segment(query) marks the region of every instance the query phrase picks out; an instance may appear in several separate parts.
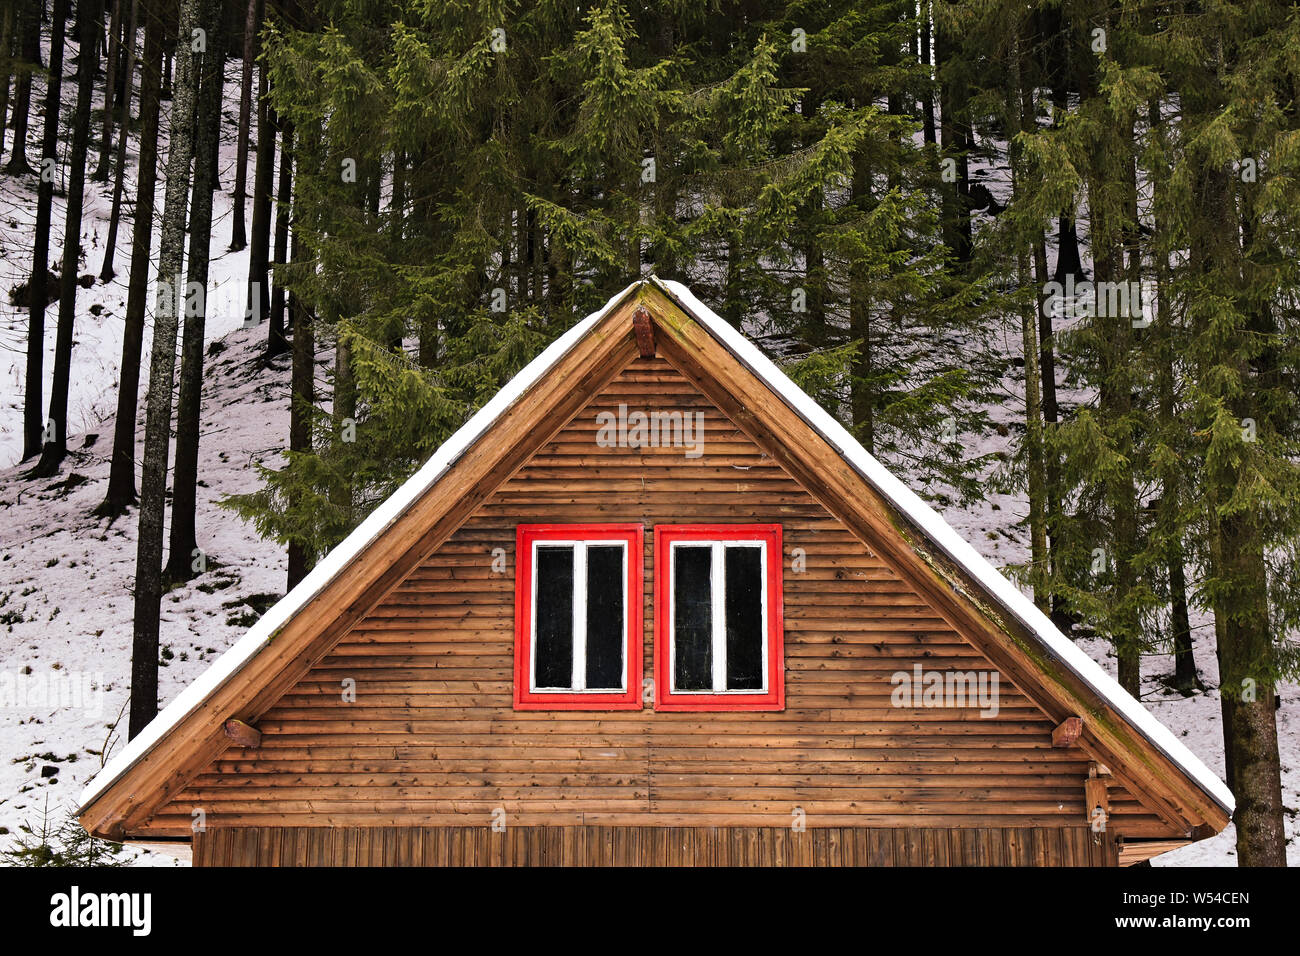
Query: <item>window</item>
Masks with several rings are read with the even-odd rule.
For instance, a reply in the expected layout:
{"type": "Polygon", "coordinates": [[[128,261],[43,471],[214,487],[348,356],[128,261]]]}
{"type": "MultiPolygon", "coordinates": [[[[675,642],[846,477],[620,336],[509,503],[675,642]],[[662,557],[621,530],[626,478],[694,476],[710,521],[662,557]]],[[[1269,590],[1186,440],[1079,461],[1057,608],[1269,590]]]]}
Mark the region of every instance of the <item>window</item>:
{"type": "Polygon", "coordinates": [[[668,711],[781,710],[784,706],[781,531],[780,525],[659,526],[655,527],[655,708],[668,711]]]}
{"type": "Polygon", "coordinates": [[[516,577],[515,708],[525,710],[607,710],[640,709],[643,534],[641,525],[611,524],[607,525],[521,525],[517,528],[516,577]]]}

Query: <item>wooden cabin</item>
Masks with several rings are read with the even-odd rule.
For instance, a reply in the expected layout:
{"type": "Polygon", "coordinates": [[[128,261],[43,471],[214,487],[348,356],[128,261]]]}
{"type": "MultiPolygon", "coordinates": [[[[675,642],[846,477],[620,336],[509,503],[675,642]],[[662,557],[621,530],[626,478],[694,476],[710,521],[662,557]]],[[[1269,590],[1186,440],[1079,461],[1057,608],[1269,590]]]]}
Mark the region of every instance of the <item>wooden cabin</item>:
{"type": "Polygon", "coordinates": [[[1225,785],[934,513],[732,327],[675,282],[637,281],[554,343],[440,448],[439,452],[102,770],[83,793],[78,817],[89,832],[113,840],[191,848],[195,865],[1112,865],[1133,863],[1222,830],[1234,805],[1225,785]]]}

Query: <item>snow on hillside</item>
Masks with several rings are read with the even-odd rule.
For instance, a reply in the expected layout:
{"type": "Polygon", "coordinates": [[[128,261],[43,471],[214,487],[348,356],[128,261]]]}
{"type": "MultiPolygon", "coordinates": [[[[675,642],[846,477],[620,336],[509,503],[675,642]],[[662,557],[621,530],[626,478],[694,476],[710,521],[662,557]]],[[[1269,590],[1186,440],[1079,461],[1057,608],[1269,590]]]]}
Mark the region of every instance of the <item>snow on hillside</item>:
{"type": "MultiPolygon", "coordinates": [[[[0,848],[17,835],[19,826],[70,810],[81,787],[122,744],[129,679],[136,512],[112,523],[89,515],[105,494],[132,234],[128,217],[119,232],[116,280],[78,291],[69,421],[69,456],[57,479],[25,480],[15,462],[21,452],[21,414],[27,315],[1,294],[29,272],[36,182],[0,176],[0,506],[5,518],[0,537],[0,848]],[[71,707],[54,695],[80,693],[71,707]]],[[[215,502],[222,495],[256,487],[255,461],[275,465],[287,434],[287,360],[267,369],[258,356],[265,328],[241,329],[246,255],[227,253],[238,76],[234,60],[228,65],[220,191],[215,198],[212,273],[215,313],[209,316],[199,487],[199,541],[211,557],[207,573],[163,597],[161,703],[168,701],[239,637],[284,589],[284,552],[215,502]]],[[[1218,694],[1213,690],[1187,700],[1165,688],[1160,678],[1172,671],[1171,657],[1156,655],[1145,659],[1142,701],[1217,773],[1223,770],[1218,694]]],[[[1015,495],[991,493],[977,507],[943,509],[948,521],[999,568],[1025,561],[1026,545],[1017,524],[1026,504],[1015,495]]],[[[1289,833],[1293,833],[1300,781],[1300,709],[1295,686],[1287,685],[1279,715],[1289,833]]],[[[991,411],[1000,429],[973,444],[973,454],[1007,449],[1023,419],[1023,372],[1013,367],[1004,382],[1005,400],[991,411]]],[[[110,187],[89,185],[81,240],[88,256],[78,272],[98,275],[111,202],[110,187]]],[[[1157,865],[1232,865],[1234,836],[1230,827],[1223,835],[1158,859],[1157,865]]],[[[1196,657],[1207,687],[1218,685],[1211,621],[1196,619],[1196,657]]],[[[1115,662],[1103,640],[1085,640],[1080,645],[1114,675],[1115,662]]],[[[55,196],[51,260],[61,254],[63,196],[55,196]]],[[[52,372],[56,302],[47,314],[46,401],[52,372]]],[[[135,863],[164,865],[175,862],[166,856],[134,850],[135,863]]],[[[135,144],[132,140],[125,196],[134,197],[135,144]]],[[[36,157],[41,125],[35,114],[28,155],[36,157]]],[[[75,95],[75,83],[64,82],[65,106],[75,95]]],[[[37,79],[32,101],[43,103],[43,83],[37,79]]],[[[1020,348],[1011,338],[1004,346],[1010,356],[1020,348]]],[[[1289,860],[1300,863],[1294,838],[1289,860]]]]}
{"type": "MultiPolygon", "coordinates": [[[[119,229],[114,281],[78,290],[68,423],[70,453],[57,479],[24,480],[20,458],[28,312],[8,302],[8,290],[29,276],[37,180],[0,175],[0,505],[5,517],[0,547],[0,848],[17,835],[20,824],[39,825],[47,806],[52,820],[72,807],[79,790],[101,765],[101,752],[121,747],[129,682],[136,511],[112,523],[89,515],[105,494],[111,448],[130,258],[138,140],[129,139],[123,222],[119,229]]],[[[211,557],[207,574],[164,597],[159,697],[168,701],[243,632],[284,588],[283,550],[216,505],[219,496],[255,486],[254,460],[276,465],[288,431],[286,357],[269,370],[259,362],[266,326],[243,329],[247,252],[229,253],[240,65],[233,59],[227,65],[219,173],[222,187],[214,196],[198,517],[200,544],[211,557]]],[[[112,201],[112,184],[88,183],[80,238],[84,252],[78,275],[99,276],[112,201]]],[[[50,258],[56,272],[62,256],[65,197],[60,180],[54,197],[50,258]]],[[[155,267],[165,182],[166,132],[170,102],[164,100],[153,248],[155,267]]],[[[45,82],[35,78],[28,155],[34,162],[39,153],[45,82]]],[[[47,309],[43,404],[49,403],[58,301],[47,309]]],[[[74,41],[65,54],[64,110],[75,105],[74,41]]],[[[137,487],[144,427],[143,410],[147,381],[141,381],[137,430],[137,487]]],[[[143,376],[146,380],[152,325],[147,320],[143,376]]],[[[142,862],[171,863],[169,856],[139,853],[142,862]]]]}

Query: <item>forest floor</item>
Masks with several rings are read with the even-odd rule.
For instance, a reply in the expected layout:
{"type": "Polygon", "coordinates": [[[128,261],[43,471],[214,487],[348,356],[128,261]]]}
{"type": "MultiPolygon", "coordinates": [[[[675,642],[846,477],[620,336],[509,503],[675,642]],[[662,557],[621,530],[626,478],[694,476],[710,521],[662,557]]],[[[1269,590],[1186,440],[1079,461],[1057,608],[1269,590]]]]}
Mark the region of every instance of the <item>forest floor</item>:
{"type": "MultiPolygon", "coordinates": [[[[78,290],[69,419],[69,456],[57,479],[26,480],[19,466],[27,314],[3,296],[29,272],[36,178],[0,176],[0,509],[5,517],[0,529],[0,850],[47,815],[56,823],[70,812],[82,787],[123,743],[129,685],[136,512],[113,521],[91,517],[107,485],[130,254],[130,206],[119,233],[116,279],[78,290]],[[81,692],[79,706],[61,706],[54,693],[81,692]]],[[[266,327],[242,328],[247,253],[229,253],[238,65],[230,60],[222,129],[221,190],[215,195],[210,302],[200,455],[199,536],[209,560],[206,573],[164,595],[159,695],[164,705],[235,640],[284,592],[284,550],[217,503],[222,496],[258,487],[257,462],[277,467],[287,434],[287,356],[268,366],[260,360],[266,327]]],[[[1185,699],[1164,683],[1174,668],[1168,654],[1144,657],[1141,701],[1219,775],[1224,771],[1212,619],[1200,614],[1194,620],[1196,658],[1208,691],[1185,699]]],[[[975,506],[941,508],[945,518],[999,568],[1024,562],[1027,548],[1019,523],[1028,507],[1021,496],[991,492],[975,506]]],[[[1300,866],[1300,849],[1293,835],[1300,798],[1300,693],[1290,684],[1283,686],[1279,722],[1290,863],[1300,866]]],[[[1001,428],[984,437],[967,436],[973,455],[1008,449],[1023,418],[1023,376],[1010,366],[1002,398],[989,412],[1001,428]]],[[[84,273],[98,275],[111,202],[111,186],[90,184],[83,221],[84,273]]],[[[1234,836],[1231,826],[1221,835],[1156,859],[1156,865],[1234,865],[1234,836]]],[[[1080,638],[1080,645],[1114,675],[1115,659],[1103,640],[1080,638]]],[[[51,260],[61,251],[63,196],[55,196],[51,260]]],[[[174,865],[169,856],[135,849],[124,856],[141,865],[174,865]]],[[[53,364],[54,302],[47,316],[46,397],[53,364]]],[[[125,196],[134,199],[135,143],[132,139],[125,196]]],[[[29,157],[38,155],[39,123],[29,133],[29,157]]],[[[1016,355],[1019,343],[1009,329],[1005,354],[1016,355]]],[[[143,399],[142,383],[137,450],[143,442],[143,399]]],[[[42,83],[35,84],[33,103],[43,102],[42,83]]],[[[161,215],[163,181],[160,175],[157,214],[161,215]]]]}

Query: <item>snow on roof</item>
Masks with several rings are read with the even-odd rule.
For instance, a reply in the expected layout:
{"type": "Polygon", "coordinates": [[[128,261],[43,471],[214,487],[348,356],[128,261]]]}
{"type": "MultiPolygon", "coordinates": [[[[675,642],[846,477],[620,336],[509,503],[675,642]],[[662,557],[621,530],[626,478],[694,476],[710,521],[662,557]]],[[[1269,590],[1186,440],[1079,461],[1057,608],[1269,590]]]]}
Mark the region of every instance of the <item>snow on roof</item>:
{"type": "MultiPolygon", "coordinates": [[[[1064,636],[1036,606],[972,547],[931,508],[867,452],[837,420],[818,405],[738,331],[701,302],[681,283],[650,277],[653,282],[818,432],[860,475],[1030,631],[1053,656],[1115,708],[1135,729],[1183,770],[1230,813],[1236,802],[1225,784],[1095,662],[1064,636]]],[[[261,650],[271,637],[422,496],[533,384],[545,375],[585,334],[641,283],[630,285],[551,344],[460,428],[435,454],[222,656],[185,689],[85,787],[78,800],[82,811],[261,650]]]]}
{"type": "Polygon", "coordinates": [[[702,303],[680,282],[653,279],[684,309],[830,443],[865,480],[916,525],[918,529],[979,584],[1038,639],[1047,651],[1115,708],[1144,737],[1184,771],[1231,814],[1236,800],[1225,783],[1099,665],[1067,638],[1033,602],[997,570],[925,502],[870,454],[836,419],[815,402],[737,330],[702,303]]]}

